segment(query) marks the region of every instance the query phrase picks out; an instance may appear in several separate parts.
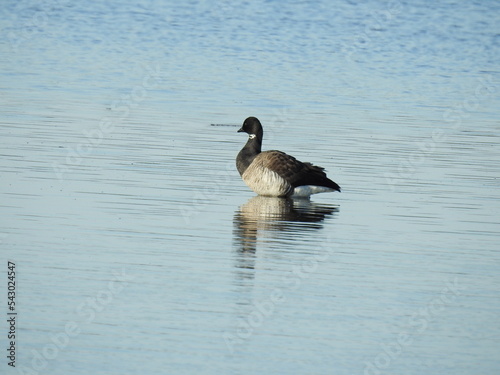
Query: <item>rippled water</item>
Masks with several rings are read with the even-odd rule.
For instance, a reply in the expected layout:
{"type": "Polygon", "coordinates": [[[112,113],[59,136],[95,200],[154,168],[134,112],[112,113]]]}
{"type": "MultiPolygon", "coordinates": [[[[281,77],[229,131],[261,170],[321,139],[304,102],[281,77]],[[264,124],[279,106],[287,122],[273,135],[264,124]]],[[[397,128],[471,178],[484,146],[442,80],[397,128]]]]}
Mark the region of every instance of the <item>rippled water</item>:
{"type": "MultiPolygon", "coordinates": [[[[74,3],[73,1],[7,1],[1,8],[1,141],[0,176],[2,225],[0,232],[3,284],[6,289],[7,259],[17,264],[17,370],[8,366],[5,357],[0,366],[9,373],[94,374],[497,374],[500,368],[499,213],[500,206],[499,77],[500,7],[496,1],[443,2],[285,2],[281,1],[160,3],[144,1],[74,3]],[[242,183],[233,160],[246,140],[236,128],[250,115],[259,117],[265,127],[264,149],[279,149],[322,166],[342,188],[342,193],[315,195],[310,201],[257,197],[242,183]]],[[[7,348],[7,326],[0,341],[7,348]]]]}

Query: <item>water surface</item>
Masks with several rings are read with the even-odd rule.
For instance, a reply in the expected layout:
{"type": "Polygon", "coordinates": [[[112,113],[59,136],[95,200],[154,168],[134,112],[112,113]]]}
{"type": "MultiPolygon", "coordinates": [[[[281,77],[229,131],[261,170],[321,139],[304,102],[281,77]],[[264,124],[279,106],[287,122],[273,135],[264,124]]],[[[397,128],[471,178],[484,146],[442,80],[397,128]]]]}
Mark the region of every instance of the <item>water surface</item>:
{"type": "Polygon", "coordinates": [[[8,373],[70,374],[423,374],[497,374],[500,368],[499,185],[500,158],[498,112],[499,6],[495,1],[449,2],[285,2],[279,1],[223,2],[216,7],[211,2],[161,3],[143,1],[74,3],[63,1],[6,1],[1,11],[1,127],[1,272],[6,277],[6,259],[15,261],[18,271],[18,312],[17,371],[1,363],[8,373]],[[313,196],[310,201],[255,197],[239,178],[233,159],[247,139],[235,131],[247,116],[258,116],[265,128],[264,149],[278,149],[326,168],[343,192],[313,196]]]}

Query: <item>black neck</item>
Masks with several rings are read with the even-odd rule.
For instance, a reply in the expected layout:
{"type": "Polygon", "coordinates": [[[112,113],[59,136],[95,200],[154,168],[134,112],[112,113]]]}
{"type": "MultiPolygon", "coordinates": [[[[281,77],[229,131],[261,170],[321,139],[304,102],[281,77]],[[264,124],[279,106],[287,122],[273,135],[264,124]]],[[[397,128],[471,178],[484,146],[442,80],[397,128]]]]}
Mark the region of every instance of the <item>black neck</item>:
{"type": "Polygon", "coordinates": [[[239,153],[237,157],[237,168],[241,176],[244,172],[252,162],[255,157],[261,152],[262,138],[260,134],[254,137],[250,137],[245,145],[239,153]]]}

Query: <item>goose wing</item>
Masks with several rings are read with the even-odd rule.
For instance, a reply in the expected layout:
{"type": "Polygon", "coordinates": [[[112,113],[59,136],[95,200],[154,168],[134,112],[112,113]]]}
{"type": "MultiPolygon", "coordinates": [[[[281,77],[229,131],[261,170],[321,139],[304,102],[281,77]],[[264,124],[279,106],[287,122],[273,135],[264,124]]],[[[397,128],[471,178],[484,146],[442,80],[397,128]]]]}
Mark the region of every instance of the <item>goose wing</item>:
{"type": "Polygon", "coordinates": [[[334,182],[328,178],[323,168],[307,162],[301,162],[292,156],[280,151],[273,150],[271,151],[266,151],[259,154],[254,161],[258,163],[263,167],[272,170],[284,179],[294,187],[306,185],[311,185],[328,187],[338,191],[340,191],[340,187],[334,182]]]}

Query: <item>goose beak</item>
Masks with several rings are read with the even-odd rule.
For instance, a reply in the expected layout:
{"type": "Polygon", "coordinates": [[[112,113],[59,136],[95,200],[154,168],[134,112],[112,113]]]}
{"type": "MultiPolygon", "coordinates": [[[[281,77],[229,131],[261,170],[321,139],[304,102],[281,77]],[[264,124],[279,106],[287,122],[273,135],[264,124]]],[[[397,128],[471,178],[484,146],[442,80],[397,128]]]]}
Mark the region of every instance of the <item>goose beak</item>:
{"type": "Polygon", "coordinates": [[[241,128],[236,132],[244,132],[243,128],[241,128]]]}

